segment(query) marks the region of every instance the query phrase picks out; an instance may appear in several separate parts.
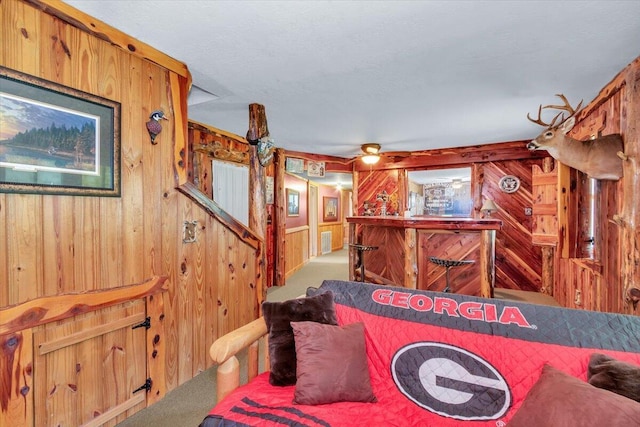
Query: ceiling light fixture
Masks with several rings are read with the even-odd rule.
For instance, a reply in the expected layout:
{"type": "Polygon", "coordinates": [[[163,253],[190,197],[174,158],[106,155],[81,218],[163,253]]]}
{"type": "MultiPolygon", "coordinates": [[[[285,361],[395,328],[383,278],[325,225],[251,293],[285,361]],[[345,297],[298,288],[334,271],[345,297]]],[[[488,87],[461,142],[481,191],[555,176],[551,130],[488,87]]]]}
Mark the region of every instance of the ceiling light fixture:
{"type": "Polygon", "coordinates": [[[380,160],[380,156],[378,155],[373,154],[369,154],[361,157],[362,162],[368,165],[372,165],[376,163],[380,160]]]}
{"type": "Polygon", "coordinates": [[[460,179],[453,179],[452,182],[451,187],[454,189],[458,189],[462,188],[463,184],[462,180],[460,179]]]}

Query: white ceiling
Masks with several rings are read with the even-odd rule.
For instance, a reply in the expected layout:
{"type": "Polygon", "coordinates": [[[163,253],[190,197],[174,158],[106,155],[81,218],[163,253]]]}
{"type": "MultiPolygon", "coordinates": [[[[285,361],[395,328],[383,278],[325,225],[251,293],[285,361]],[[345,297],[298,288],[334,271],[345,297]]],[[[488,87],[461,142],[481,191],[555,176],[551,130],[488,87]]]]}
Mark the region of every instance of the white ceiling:
{"type": "Polygon", "coordinates": [[[564,93],[575,105],[582,98],[587,104],[615,75],[640,54],[640,1],[255,1],[67,0],[67,3],[185,63],[192,73],[194,85],[206,91],[190,96],[189,118],[244,136],[248,127],[248,103],[265,104],[270,133],[277,146],[290,150],[349,157],[359,154],[361,143],[380,142],[383,151],[419,150],[509,141],[533,138],[541,129],[525,119],[528,112],[535,113],[539,104],[556,103],[555,93],[564,93]]]}

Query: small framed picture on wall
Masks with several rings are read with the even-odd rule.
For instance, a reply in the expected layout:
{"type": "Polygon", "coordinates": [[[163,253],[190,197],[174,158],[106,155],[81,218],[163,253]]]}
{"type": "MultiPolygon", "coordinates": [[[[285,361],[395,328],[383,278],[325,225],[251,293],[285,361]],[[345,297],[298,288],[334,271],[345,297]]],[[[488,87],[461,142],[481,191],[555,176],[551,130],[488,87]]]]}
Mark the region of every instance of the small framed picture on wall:
{"type": "Polygon", "coordinates": [[[287,204],[287,216],[292,217],[299,216],[299,192],[295,190],[286,188],[287,204]]]}
{"type": "Polygon", "coordinates": [[[323,221],[325,222],[338,221],[338,197],[323,197],[323,221]]]}

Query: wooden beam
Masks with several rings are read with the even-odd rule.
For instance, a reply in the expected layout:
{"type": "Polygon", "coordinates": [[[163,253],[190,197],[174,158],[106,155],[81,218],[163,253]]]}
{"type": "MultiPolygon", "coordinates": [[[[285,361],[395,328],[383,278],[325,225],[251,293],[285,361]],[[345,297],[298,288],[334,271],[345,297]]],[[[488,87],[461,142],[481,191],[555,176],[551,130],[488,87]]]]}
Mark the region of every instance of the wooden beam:
{"type": "MultiPolygon", "coordinates": [[[[548,153],[542,150],[530,151],[526,148],[528,141],[518,141],[454,148],[419,151],[412,152],[410,156],[394,161],[383,157],[375,166],[375,170],[434,167],[438,167],[458,165],[466,165],[473,163],[495,162],[509,160],[516,160],[535,159],[548,157],[548,153]]],[[[364,171],[369,171],[371,166],[355,161],[353,170],[364,171]]]]}
{"type": "MultiPolygon", "coordinates": [[[[638,260],[640,253],[640,208],[640,191],[640,169],[637,164],[640,158],[640,127],[638,123],[640,116],[640,60],[636,60],[626,68],[623,74],[626,84],[624,95],[621,125],[621,130],[625,140],[625,154],[630,158],[623,162],[623,192],[622,209],[618,221],[622,229],[621,238],[622,255],[621,260],[621,275],[623,295],[633,297],[632,291],[637,296],[637,289],[640,283],[640,267],[638,260]]],[[[634,300],[628,299],[625,311],[632,314],[637,308],[637,303],[631,304],[634,300]]]]}
{"type": "Polygon", "coordinates": [[[257,141],[265,137],[269,137],[269,133],[265,108],[262,104],[253,103],[249,105],[249,129],[246,138],[249,143],[253,145],[257,144],[257,141]]]}
{"type": "Polygon", "coordinates": [[[245,243],[255,249],[259,249],[263,242],[263,238],[254,233],[254,231],[248,228],[219,207],[219,206],[191,182],[187,182],[176,189],[186,195],[195,202],[210,215],[214,217],[240,238],[245,243]]]}
{"type": "Polygon", "coordinates": [[[496,230],[481,230],[480,251],[480,270],[481,274],[480,281],[480,297],[489,298],[493,298],[493,294],[495,279],[495,244],[496,230]]]}
{"type": "Polygon", "coordinates": [[[275,244],[274,257],[275,261],[274,270],[274,286],[285,286],[285,267],[286,249],[285,245],[286,239],[286,198],[284,182],[285,178],[285,155],[283,149],[278,148],[275,152],[274,163],[275,168],[274,175],[274,213],[273,217],[274,221],[275,237],[274,235],[275,244]]]}
{"type": "Polygon", "coordinates": [[[266,252],[264,244],[267,230],[267,216],[265,186],[265,173],[264,168],[260,163],[258,156],[258,147],[254,145],[259,139],[269,136],[265,109],[263,105],[253,103],[249,105],[249,129],[247,133],[247,139],[252,146],[250,151],[249,166],[249,192],[251,202],[249,206],[249,227],[262,241],[256,252],[257,263],[256,270],[256,287],[258,299],[256,302],[256,314],[259,310],[259,306],[266,297],[266,286],[264,286],[266,273],[266,252]]]}
{"type": "Polygon", "coordinates": [[[28,3],[51,15],[52,15],[73,26],[83,31],[122,49],[133,55],[150,61],[178,74],[188,79],[188,86],[191,87],[191,76],[187,66],[183,63],[132,37],[127,35],[105,23],[58,0],[24,0],[28,3]]]}
{"type": "Polygon", "coordinates": [[[66,294],[37,298],[24,303],[0,309],[0,335],[13,333],[54,321],[60,320],[106,307],[131,300],[145,297],[158,292],[166,291],[169,287],[165,283],[167,276],[155,276],[142,283],[105,290],[90,291],[76,294],[66,294]]]}
{"type": "Polygon", "coordinates": [[[349,173],[353,172],[353,167],[354,159],[350,159],[334,156],[301,152],[297,151],[288,150],[284,153],[286,157],[290,157],[297,158],[309,161],[309,160],[319,162],[325,162],[325,170],[328,172],[338,172],[349,173]]]}

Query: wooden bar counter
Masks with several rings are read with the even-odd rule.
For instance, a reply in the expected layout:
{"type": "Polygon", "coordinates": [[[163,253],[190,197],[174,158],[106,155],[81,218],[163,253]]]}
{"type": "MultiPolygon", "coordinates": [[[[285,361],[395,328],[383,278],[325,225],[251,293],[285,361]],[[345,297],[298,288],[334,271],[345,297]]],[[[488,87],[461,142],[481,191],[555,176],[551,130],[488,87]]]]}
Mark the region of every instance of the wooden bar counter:
{"type": "Polygon", "coordinates": [[[428,257],[456,260],[473,260],[474,263],[450,269],[451,291],[484,297],[492,297],[495,278],[495,247],[496,233],[502,226],[502,221],[495,219],[484,219],[440,217],[353,216],[345,218],[349,224],[349,270],[350,280],[361,280],[360,275],[358,252],[351,244],[363,244],[377,247],[378,249],[362,253],[365,265],[365,281],[400,286],[408,288],[442,291],[445,286],[445,268],[431,263],[428,257]]]}

